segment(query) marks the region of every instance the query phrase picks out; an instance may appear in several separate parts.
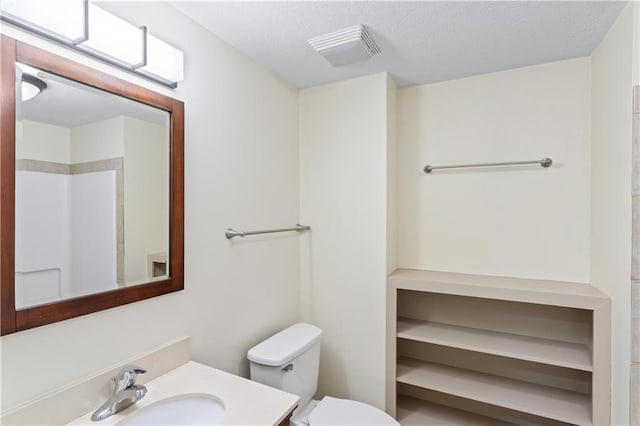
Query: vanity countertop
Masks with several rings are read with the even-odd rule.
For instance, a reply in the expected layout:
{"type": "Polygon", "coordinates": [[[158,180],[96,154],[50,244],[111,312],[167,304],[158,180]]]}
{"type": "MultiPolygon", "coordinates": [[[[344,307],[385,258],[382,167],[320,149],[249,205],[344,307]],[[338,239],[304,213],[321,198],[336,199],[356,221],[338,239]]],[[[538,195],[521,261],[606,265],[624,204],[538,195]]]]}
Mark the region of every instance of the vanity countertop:
{"type": "Polygon", "coordinates": [[[174,396],[186,394],[209,394],[222,401],[225,407],[224,425],[279,425],[297,405],[299,397],[249,380],[193,361],[190,361],[173,370],[145,384],[148,390],[145,397],[131,407],[100,422],[94,422],[90,420],[91,412],[84,415],[72,421],[67,425],[84,425],[99,426],[114,425],[136,411],[155,402],[174,396]]]}

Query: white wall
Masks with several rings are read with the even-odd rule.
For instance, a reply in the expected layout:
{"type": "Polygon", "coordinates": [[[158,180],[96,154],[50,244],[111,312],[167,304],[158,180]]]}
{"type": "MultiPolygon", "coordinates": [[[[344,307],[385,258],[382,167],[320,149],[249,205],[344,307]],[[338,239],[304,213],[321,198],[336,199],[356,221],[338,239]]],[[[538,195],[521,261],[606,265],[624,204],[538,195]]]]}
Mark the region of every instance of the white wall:
{"type": "MultiPolygon", "coordinates": [[[[21,305],[29,306],[97,291],[114,288],[116,267],[115,226],[115,173],[108,172],[74,175],[65,175],[50,173],[18,171],[16,186],[17,211],[16,220],[16,286],[21,305]]],[[[67,164],[101,159],[105,157],[122,156],[122,119],[116,119],[72,129],[24,119],[17,128],[17,158],[36,160],[67,164]],[[115,133],[117,138],[104,138],[115,133]]]]}
{"type": "Polygon", "coordinates": [[[632,95],[634,59],[634,25],[632,1],[622,12],[604,39],[592,54],[592,182],[591,261],[593,284],[612,297],[612,351],[613,355],[612,376],[612,422],[616,425],[628,424],[629,418],[630,315],[631,237],[632,125],[632,95]]]}
{"type": "Polygon", "coordinates": [[[26,306],[58,300],[62,296],[70,293],[72,279],[70,202],[70,176],[66,175],[25,171],[16,171],[16,206],[15,225],[16,233],[15,244],[16,300],[17,306],[26,306]]]}
{"type": "MultiPolygon", "coordinates": [[[[71,239],[69,210],[70,184],[70,176],[57,174],[16,171],[16,254],[16,306],[26,306],[58,300],[64,294],[70,294],[72,282],[71,239]]],[[[68,164],[70,160],[70,132],[68,128],[27,120],[21,120],[16,122],[16,158],[68,164]]]]}
{"type": "Polygon", "coordinates": [[[323,330],[318,396],[329,395],[360,400],[384,409],[385,351],[385,312],[387,253],[387,150],[388,78],[385,73],[327,85],[300,91],[300,187],[301,221],[312,225],[312,232],[301,238],[301,284],[302,288],[301,313],[303,320],[312,322],[323,330]]]}
{"type": "Polygon", "coordinates": [[[399,263],[401,267],[457,272],[587,282],[589,278],[590,164],[590,59],[581,58],[438,83],[399,89],[398,122],[399,167],[398,176],[398,239],[399,263]],[[426,164],[441,165],[539,159],[550,156],[555,164],[549,169],[534,166],[440,170],[428,175],[421,171],[426,164]]]}
{"type": "Polygon", "coordinates": [[[164,3],[154,2],[107,2],[105,7],[136,24],[148,26],[149,31],[184,51],[186,77],[177,90],[172,91],[31,36],[2,24],[2,32],[145,86],[184,100],[185,104],[185,291],[2,337],[1,385],[3,410],[147,350],[184,334],[192,335],[193,359],[235,373],[248,374],[246,351],[260,340],[296,321],[298,317],[298,274],[299,238],[296,234],[228,241],[222,236],[226,227],[233,226],[247,230],[291,225],[299,221],[297,92],[292,88],[164,3]]]}
{"type": "Polygon", "coordinates": [[[17,171],[16,176],[16,300],[17,306],[30,306],[98,291],[114,288],[116,280],[115,213],[115,173],[111,171],[73,175],[25,171],[17,171]]]}
{"type": "Polygon", "coordinates": [[[69,203],[67,207],[70,213],[71,253],[72,276],[71,283],[73,294],[64,297],[84,295],[116,288],[116,270],[117,266],[116,251],[116,172],[112,170],[98,172],[77,174],[68,177],[69,185],[69,203]]]}

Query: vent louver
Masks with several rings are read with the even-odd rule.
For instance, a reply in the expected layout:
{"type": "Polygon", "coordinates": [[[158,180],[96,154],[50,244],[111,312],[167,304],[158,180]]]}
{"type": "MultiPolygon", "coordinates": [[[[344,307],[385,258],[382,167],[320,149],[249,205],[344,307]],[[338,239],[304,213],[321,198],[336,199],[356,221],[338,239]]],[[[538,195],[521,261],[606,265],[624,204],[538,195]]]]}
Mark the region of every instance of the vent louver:
{"type": "Polygon", "coordinates": [[[364,25],[358,25],[309,39],[309,44],[332,65],[336,67],[343,66],[367,60],[375,55],[379,54],[380,50],[369,33],[364,25]]]}

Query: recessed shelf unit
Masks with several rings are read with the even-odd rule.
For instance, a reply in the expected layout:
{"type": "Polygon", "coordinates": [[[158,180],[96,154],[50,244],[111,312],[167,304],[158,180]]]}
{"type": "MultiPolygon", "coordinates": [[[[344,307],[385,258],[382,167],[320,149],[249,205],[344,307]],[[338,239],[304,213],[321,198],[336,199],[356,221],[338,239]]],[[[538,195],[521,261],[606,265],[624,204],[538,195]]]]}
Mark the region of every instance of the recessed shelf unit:
{"type": "Polygon", "coordinates": [[[529,425],[597,425],[610,423],[610,299],[591,285],[586,284],[399,269],[388,277],[387,411],[398,418],[401,424],[478,425],[510,424],[529,425]]]}

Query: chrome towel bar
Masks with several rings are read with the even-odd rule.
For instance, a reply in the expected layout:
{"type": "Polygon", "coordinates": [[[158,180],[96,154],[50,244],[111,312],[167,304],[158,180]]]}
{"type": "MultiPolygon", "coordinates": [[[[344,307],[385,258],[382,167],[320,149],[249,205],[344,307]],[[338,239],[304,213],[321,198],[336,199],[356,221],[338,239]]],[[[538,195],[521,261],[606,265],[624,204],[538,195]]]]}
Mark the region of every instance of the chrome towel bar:
{"type": "Polygon", "coordinates": [[[293,231],[301,232],[310,230],[312,228],[309,226],[304,226],[296,223],[296,226],[292,228],[287,228],[267,230],[253,231],[239,231],[232,228],[228,228],[225,233],[225,237],[228,239],[238,236],[243,237],[250,235],[274,233],[293,231]]]}
{"type": "Polygon", "coordinates": [[[517,161],[509,162],[481,163],[473,164],[450,165],[448,166],[436,166],[426,165],[423,169],[425,173],[429,174],[434,170],[441,169],[460,168],[483,167],[496,166],[513,165],[539,164],[546,169],[552,165],[552,159],[548,158],[544,158],[540,160],[517,161]]]}

